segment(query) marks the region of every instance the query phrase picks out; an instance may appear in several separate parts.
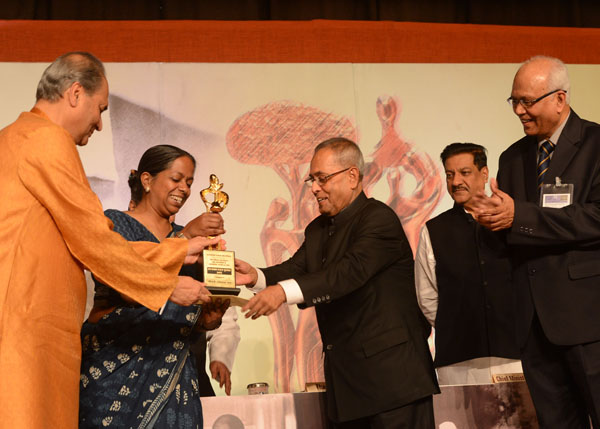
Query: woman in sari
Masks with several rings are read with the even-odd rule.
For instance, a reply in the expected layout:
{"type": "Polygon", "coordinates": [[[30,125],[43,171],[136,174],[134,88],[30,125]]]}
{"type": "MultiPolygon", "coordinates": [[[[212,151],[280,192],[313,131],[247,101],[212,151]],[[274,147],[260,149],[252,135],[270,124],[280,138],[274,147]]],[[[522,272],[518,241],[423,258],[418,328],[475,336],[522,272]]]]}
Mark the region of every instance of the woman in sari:
{"type": "MultiPolygon", "coordinates": [[[[189,351],[190,346],[202,331],[217,328],[229,302],[222,302],[184,307],[168,302],[159,313],[149,310],[94,279],[95,283],[94,307],[82,330],[82,363],[80,389],[80,428],[116,427],[133,428],[202,428],[202,413],[198,390],[198,378],[194,356],[189,351]]],[[[214,236],[224,232],[222,218],[217,213],[207,213],[195,219],[183,228],[169,221],[181,208],[189,196],[195,169],[195,159],[188,153],[171,145],[159,145],[148,149],[140,159],[138,170],[132,170],[129,180],[132,204],[129,211],[106,210],[104,214],[114,222],[114,230],[130,241],[148,241],[158,243],[168,237],[214,236]]],[[[181,268],[180,275],[196,276],[196,265],[188,265],[181,268]]],[[[205,245],[217,243],[218,239],[207,240],[205,245]]]]}

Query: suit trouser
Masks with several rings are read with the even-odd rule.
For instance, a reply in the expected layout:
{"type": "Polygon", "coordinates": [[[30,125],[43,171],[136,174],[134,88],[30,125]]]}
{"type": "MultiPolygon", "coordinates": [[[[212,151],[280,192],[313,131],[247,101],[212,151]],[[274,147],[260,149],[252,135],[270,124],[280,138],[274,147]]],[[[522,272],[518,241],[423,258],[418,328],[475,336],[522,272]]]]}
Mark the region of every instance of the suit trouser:
{"type": "Polygon", "coordinates": [[[522,350],[522,362],[524,374],[535,406],[540,428],[565,429],[590,428],[589,421],[591,417],[595,429],[600,427],[599,421],[600,411],[600,341],[572,346],[560,346],[551,343],[544,333],[536,314],[533,320],[528,339],[522,350]]]}
{"type": "Polygon", "coordinates": [[[374,415],[346,422],[333,424],[333,428],[338,429],[435,429],[432,395],[403,406],[374,415]]]}

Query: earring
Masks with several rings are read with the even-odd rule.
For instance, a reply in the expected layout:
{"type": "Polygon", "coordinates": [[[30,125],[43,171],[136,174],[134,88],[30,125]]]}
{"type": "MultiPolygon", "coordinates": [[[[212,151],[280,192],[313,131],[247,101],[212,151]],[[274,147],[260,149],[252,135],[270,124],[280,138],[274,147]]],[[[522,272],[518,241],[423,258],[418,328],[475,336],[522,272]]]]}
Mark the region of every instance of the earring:
{"type": "Polygon", "coordinates": [[[150,192],[150,188],[148,187],[146,187],[144,188],[146,193],[149,193],[150,192]]]}

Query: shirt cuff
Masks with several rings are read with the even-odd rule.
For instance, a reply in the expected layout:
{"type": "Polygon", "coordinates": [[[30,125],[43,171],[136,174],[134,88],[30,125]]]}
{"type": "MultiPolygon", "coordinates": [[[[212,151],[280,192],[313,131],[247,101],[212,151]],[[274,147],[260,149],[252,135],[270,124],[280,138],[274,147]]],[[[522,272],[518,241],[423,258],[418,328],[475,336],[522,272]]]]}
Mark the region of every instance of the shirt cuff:
{"type": "Polygon", "coordinates": [[[291,305],[304,303],[304,299],[303,294],[299,285],[296,280],[292,279],[287,279],[289,280],[284,280],[279,282],[284,291],[286,295],[286,301],[288,305],[291,305]]]}
{"type": "Polygon", "coordinates": [[[266,279],[264,274],[261,269],[256,269],[257,273],[257,280],[254,286],[252,287],[248,287],[248,289],[254,293],[258,293],[266,288],[266,279]]]}

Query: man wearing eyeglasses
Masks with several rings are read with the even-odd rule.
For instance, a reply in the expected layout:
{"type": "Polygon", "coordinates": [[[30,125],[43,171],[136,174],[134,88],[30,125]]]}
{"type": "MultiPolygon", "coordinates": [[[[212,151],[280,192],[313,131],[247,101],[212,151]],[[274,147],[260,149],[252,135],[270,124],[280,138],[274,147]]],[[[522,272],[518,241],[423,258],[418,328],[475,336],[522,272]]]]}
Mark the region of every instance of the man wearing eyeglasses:
{"type": "Polygon", "coordinates": [[[478,195],[476,202],[478,221],[492,230],[504,230],[512,253],[517,311],[517,341],[520,346],[524,372],[542,428],[588,428],[590,416],[594,427],[600,427],[600,168],[600,125],[580,118],[569,106],[570,83],[565,65],[558,58],[534,57],[520,67],[514,79],[511,96],[508,100],[523,125],[526,136],[508,148],[499,159],[498,183],[492,182],[493,196],[478,195]]]}
{"type": "Polygon", "coordinates": [[[273,267],[257,270],[242,261],[236,261],[237,282],[260,290],[242,310],[251,318],[272,314],[283,303],[298,304],[302,309],[314,305],[324,349],[328,415],[336,428],[434,428],[432,394],[439,392],[426,340],[430,330],[418,307],[414,284],[412,252],[397,215],[386,205],[365,195],[362,189],[364,162],[359,147],[353,142],[343,138],[334,138],[317,145],[310,166],[310,174],[306,182],[315,197],[321,214],[306,227],[304,244],[289,260],[273,267]]]}

